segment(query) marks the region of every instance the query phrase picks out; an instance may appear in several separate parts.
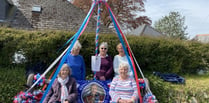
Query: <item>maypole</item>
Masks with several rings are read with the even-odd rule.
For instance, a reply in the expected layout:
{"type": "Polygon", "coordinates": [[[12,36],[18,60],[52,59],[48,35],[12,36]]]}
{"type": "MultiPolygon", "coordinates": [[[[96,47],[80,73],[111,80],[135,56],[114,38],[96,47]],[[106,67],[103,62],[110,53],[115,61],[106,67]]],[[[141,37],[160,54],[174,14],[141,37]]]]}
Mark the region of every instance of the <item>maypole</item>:
{"type": "MultiPolygon", "coordinates": [[[[101,3],[99,0],[98,2],[96,0],[92,0],[93,2],[97,2],[98,3],[98,8],[97,15],[97,24],[96,31],[95,44],[95,58],[96,56],[95,60],[97,58],[98,54],[98,50],[99,46],[98,48],[99,44],[99,38],[100,24],[101,18],[100,17],[101,7],[101,3]]],[[[94,79],[96,79],[96,71],[94,71],[94,79]]]]}
{"type": "Polygon", "coordinates": [[[101,4],[102,3],[98,2],[98,6],[97,19],[97,25],[96,32],[95,45],[95,56],[99,55],[98,54],[98,49],[99,43],[98,42],[99,38],[100,24],[100,14],[101,8],[101,4]]]}
{"type": "MultiPolygon", "coordinates": [[[[144,80],[144,76],[137,62],[131,49],[125,36],[119,26],[118,22],[115,17],[110,7],[107,3],[107,0],[92,0],[92,4],[90,9],[81,26],[78,30],[62,47],[58,52],[62,49],[67,45],[69,45],[62,53],[47,69],[31,87],[26,91],[26,93],[32,90],[32,89],[42,78],[43,77],[59,62],[58,66],[57,67],[50,76],[51,80],[41,99],[40,103],[42,103],[44,100],[48,92],[51,88],[53,83],[57,76],[60,71],[61,68],[65,61],[66,61],[67,57],[71,51],[75,43],[84,31],[93,13],[93,11],[96,5],[98,5],[96,30],[95,43],[95,57],[100,57],[98,56],[99,42],[99,35],[101,20],[101,4],[104,3],[108,11],[113,23],[117,34],[120,41],[122,45],[132,71],[134,74],[136,82],[138,94],[140,102],[141,103],[142,103],[142,98],[140,90],[139,82],[135,65],[134,61],[135,60],[136,63],[143,78],[144,80]],[[125,43],[128,48],[128,53],[125,46],[125,45],[125,43]],[[129,56],[130,54],[130,58],[129,56]],[[132,59],[134,58],[134,60],[132,59]]],[[[96,71],[94,71],[94,79],[96,79],[96,71]]],[[[46,89],[46,85],[45,85],[42,90],[46,89]]],[[[149,88],[148,88],[151,95],[152,97],[152,94],[149,88]]],[[[106,96],[108,99],[109,100],[108,96],[106,96]]],[[[106,92],[108,93],[108,89],[106,92]]],[[[99,67],[98,64],[97,66],[99,67]]],[[[104,84],[107,85],[109,84],[104,84]]],[[[145,84],[147,84],[146,82],[145,84]]]]}
{"type": "MultiPolygon", "coordinates": [[[[130,46],[128,45],[127,44],[127,42],[118,24],[116,19],[115,18],[114,13],[113,15],[112,11],[107,3],[107,0],[92,0],[93,2],[90,10],[83,23],[76,34],[72,37],[73,39],[72,43],[69,46],[67,51],[65,51],[66,53],[62,58],[60,63],[54,75],[51,80],[50,84],[48,85],[47,89],[44,94],[41,100],[41,103],[42,103],[47,94],[53,83],[61,68],[61,64],[62,66],[65,60],[66,60],[67,56],[70,52],[75,42],[80,36],[83,32],[86,27],[91,16],[94,8],[96,7],[94,6],[98,4],[97,19],[96,37],[95,40],[95,56],[98,56],[99,36],[100,26],[101,16],[100,18],[101,10],[101,3],[104,3],[106,6],[108,10],[113,23],[119,38],[121,42],[123,47],[129,63],[133,72],[134,72],[137,88],[140,101],[140,103],[142,103],[142,99],[140,91],[139,83],[138,78],[135,67],[133,59],[129,49],[129,55],[130,53],[131,61],[126,50],[124,43],[125,40],[127,46],[130,46]]],[[[68,44],[71,40],[68,40],[65,44],[64,46],[68,44]]],[[[96,73],[94,71],[94,78],[95,80],[95,75],[96,73]]]]}

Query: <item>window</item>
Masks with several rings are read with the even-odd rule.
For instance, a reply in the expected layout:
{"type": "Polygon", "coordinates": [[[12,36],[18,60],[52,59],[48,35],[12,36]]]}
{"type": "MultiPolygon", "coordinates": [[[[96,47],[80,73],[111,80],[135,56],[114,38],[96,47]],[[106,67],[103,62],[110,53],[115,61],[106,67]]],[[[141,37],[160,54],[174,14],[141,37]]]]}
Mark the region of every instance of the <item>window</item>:
{"type": "Polygon", "coordinates": [[[32,12],[41,12],[41,6],[37,5],[36,5],[32,7],[32,12]]]}

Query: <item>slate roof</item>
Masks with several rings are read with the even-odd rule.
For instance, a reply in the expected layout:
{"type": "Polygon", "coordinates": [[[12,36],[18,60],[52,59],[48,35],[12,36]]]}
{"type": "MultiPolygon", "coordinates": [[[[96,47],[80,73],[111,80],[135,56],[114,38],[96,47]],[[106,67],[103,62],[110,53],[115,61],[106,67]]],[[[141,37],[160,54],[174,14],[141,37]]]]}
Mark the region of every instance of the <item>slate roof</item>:
{"type": "Polygon", "coordinates": [[[150,26],[145,24],[144,24],[140,26],[134,30],[127,34],[135,35],[144,36],[146,36],[158,37],[162,36],[162,34],[150,26]]]}

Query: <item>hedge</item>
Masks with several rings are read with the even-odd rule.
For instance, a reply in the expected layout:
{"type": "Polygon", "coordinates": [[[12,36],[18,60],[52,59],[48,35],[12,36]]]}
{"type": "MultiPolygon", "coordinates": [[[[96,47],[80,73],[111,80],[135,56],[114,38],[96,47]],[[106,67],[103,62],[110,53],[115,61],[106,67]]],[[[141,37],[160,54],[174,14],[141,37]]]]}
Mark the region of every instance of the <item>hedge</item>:
{"type": "MultiPolygon", "coordinates": [[[[192,41],[185,41],[177,40],[162,38],[140,37],[138,36],[128,35],[127,39],[133,52],[135,57],[140,65],[141,69],[151,71],[167,72],[180,73],[194,73],[200,69],[207,69],[208,65],[207,64],[209,60],[209,45],[196,42],[192,41]]],[[[14,61],[12,57],[16,51],[22,51],[27,59],[27,63],[33,63],[39,60],[47,61],[48,64],[52,63],[55,59],[55,58],[59,56],[64,49],[64,47],[60,52],[59,49],[63,46],[65,42],[69,39],[75,34],[74,32],[60,31],[30,31],[18,30],[7,28],[0,28],[0,56],[1,54],[0,61],[0,66],[8,66],[13,65],[12,61],[14,61]]],[[[84,57],[86,64],[87,68],[90,68],[90,59],[92,55],[95,55],[95,33],[83,33],[79,39],[83,47],[80,54],[84,57]]],[[[100,34],[99,37],[99,43],[104,42],[102,41],[108,42],[109,46],[108,54],[112,56],[117,55],[116,46],[119,42],[117,35],[113,34],[100,34]]]]}

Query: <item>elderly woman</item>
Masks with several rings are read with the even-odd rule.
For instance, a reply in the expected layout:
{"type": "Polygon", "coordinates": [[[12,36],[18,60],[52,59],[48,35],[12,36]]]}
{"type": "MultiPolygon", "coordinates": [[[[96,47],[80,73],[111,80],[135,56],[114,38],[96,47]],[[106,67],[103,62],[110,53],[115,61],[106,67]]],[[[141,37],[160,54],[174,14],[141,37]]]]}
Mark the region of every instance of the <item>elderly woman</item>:
{"type": "Polygon", "coordinates": [[[44,101],[44,103],[77,103],[77,94],[78,96],[76,85],[76,80],[72,77],[68,76],[71,74],[71,69],[67,64],[63,64],[63,65],[60,71],[57,80],[56,78],[53,84],[44,101]]]}
{"type": "MultiPolygon", "coordinates": [[[[116,48],[119,54],[114,56],[113,64],[115,75],[115,76],[119,75],[119,70],[118,72],[119,66],[119,64],[123,63],[127,63],[128,64],[128,61],[127,56],[126,56],[123,48],[121,43],[119,43],[116,48]]],[[[129,69],[128,74],[131,76],[133,76],[133,74],[131,70],[131,69],[129,69]]],[[[128,65],[129,66],[129,68],[131,67],[128,65]]]]}
{"type": "Polygon", "coordinates": [[[112,79],[114,71],[113,70],[113,64],[112,57],[107,54],[108,49],[108,45],[107,42],[102,42],[99,48],[99,53],[100,51],[99,55],[101,58],[101,62],[100,71],[98,72],[96,72],[96,79],[101,80],[103,81],[112,79]]]}
{"type": "Polygon", "coordinates": [[[111,82],[109,94],[110,94],[112,100],[110,100],[114,103],[137,103],[137,98],[138,98],[136,82],[135,82],[134,78],[128,75],[128,64],[126,63],[121,63],[119,66],[119,75],[113,78],[113,81],[111,82]]]}
{"type": "Polygon", "coordinates": [[[73,49],[72,47],[72,49],[71,54],[69,54],[65,62],[66,63],[70,66],[71,69],[72,67],[72,77],[73,77],[77,80],[85,80],[86,71],[85,67],[85,63],[83,58],[80,54],[79,56],[80,50],[82,47],[78,40],[75,42],[73,49]]]}

